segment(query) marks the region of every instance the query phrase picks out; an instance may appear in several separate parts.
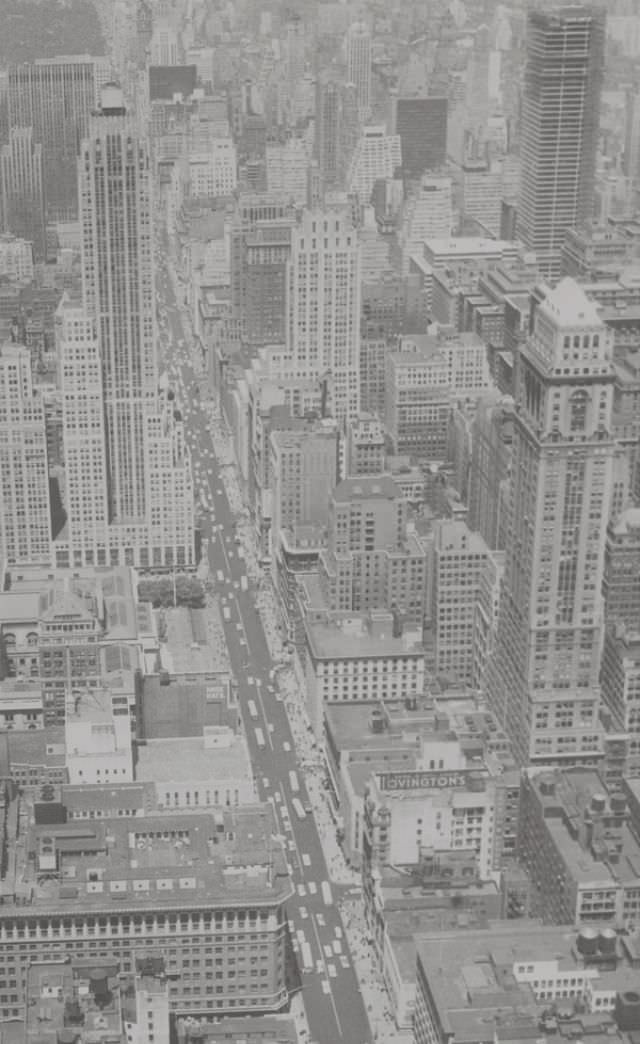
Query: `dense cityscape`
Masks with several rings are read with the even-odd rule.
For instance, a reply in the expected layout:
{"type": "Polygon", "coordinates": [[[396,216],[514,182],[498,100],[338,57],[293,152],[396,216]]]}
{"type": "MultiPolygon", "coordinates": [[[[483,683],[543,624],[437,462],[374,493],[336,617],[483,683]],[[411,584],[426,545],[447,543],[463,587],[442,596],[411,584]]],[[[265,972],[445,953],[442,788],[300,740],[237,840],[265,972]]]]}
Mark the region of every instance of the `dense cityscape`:
{"type": "Polygon", "coordinates": [[[625,1044],[640,1043],[640,0],[571,4],[550,0],[262,0],[0,0],[0,775],[0,1044],[625,1044]]]}

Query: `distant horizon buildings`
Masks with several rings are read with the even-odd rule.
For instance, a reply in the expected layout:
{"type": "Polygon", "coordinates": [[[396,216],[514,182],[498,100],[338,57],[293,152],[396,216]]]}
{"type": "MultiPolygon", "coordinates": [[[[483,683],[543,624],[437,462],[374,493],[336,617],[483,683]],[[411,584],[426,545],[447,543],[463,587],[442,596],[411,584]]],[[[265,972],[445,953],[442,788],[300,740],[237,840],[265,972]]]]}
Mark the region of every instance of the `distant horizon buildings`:
{"type": "Polygon", "coordinates": [[[108,81],[110,73],[108,58],[77,55],[35,60],[35,62],[12,65],[8,70],[6,91],[9,128],[32,128],[33,144],[42,146],[43,180],[48,222],[74,220],[78,214],[77,159],[80,143],[87,133],[90,117],[98,103],[101,87],[108,81]]]}
{"type": "Polygon", "coordinates": [[[521,178],[517,217],[517,234],[528,249],[535,251],[542,276],[553,281],[560,276],[560,252],[566,231],[589,222],[593,208],[596,158],[599,129],[599,116],[604,67],[605,15],[603,10],[593,6],[575,5],[553,10],[530,10],[527,19],[526,59],[521,124],[521,178]]]}
{"type": "Polygon", "coordinates": [[[371,34],[367,26],[362,22],[356,22],[350,28],[347,35],[347,81],[355,86],[358,111],[361,119],[367,119],[371,109],[372,65],[372,43],[371,34]]]}
{"type": "Polygon", "coordinates": [[[445,165],[447,157],[448,100],[445,96],[429,95],[404,96],[400,94],[392,97],[390,133],[398,134],[401,142],[402,172],[405,177],[417,178],[429,171],[437,171],[445,165]]]}
{"type": "Polygon", "coordinates": [[[43,177],[43,158],[42,145],[34,142],[32,127],[11,127],[7,141],[0,150],[0,220],[4,231],[26,240],[32,244],[35,261],[43,261],[47,256],[46,205],[43,177]]]}

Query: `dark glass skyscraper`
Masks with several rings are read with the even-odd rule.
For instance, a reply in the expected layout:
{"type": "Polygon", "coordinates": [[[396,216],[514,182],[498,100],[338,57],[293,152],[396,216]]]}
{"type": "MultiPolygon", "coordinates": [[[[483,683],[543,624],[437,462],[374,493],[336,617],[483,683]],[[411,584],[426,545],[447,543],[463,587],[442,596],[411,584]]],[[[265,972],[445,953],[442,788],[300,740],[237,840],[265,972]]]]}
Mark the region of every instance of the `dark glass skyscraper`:
{"type": "Polygon", "coordinates": [[[598,8],[574,5],[547,11],[531,11],[528,16],[526,61],[521,128],[521,183],[518,213],[518,235],[528,247],[536,252],[542,275],[555,280],[560,274],[560,251],[566,230],[581,225],[590,219],[592,209],[601,94],[604,62],[605,14],[598,8]]]}

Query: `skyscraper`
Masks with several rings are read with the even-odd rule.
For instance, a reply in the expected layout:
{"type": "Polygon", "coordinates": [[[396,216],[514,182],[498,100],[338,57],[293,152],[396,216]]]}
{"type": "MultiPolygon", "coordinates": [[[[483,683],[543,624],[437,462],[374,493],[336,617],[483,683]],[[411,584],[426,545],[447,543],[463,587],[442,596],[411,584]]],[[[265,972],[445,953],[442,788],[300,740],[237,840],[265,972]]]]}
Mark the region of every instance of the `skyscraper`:
{"type": "Polygon", "coordinates": [[[521,128],[521,181],[518,211],[518,234],[527,247],[536,252],[542,274],[547,278],[556,279],[560,273],[560,250],[566,230],[588,222],[592,212],[599,115],[604,59],[605,15],[600,9],[575,5],[552,10],[533,10],[529,12],[527,26],[527,46],[521,128]]]}
{"type": "Polygon", "coordinates": [[[350,27],[347,37],[347,71],[348,81],[355,86],[358,110],[362,119],[366,119],[371,112],[371,35],[365,23],[358,22],[350,27]]]}
{"type": "Polygon", "coordinates": [[[103,523],[108,520],[108,564],[171,568],[194,565],[194,511],[192,478],[182,419],[169,386],[159,386],[155,336],[152,199],[149,151],[134,121],[125,113],[121,89],[111,84],[103,89],[101,110],[93,118],[78,162],[82,242],[83,310],[67,316],[62,345],[65,434],[71,452],[68,497],[68,538],[55,544],[57,564],[91,564],[103,557],[103,523]],[[97,475],[92,492],[75,488],[89,472],[97,475]],[[97,364],[93,330],[99,351],[100,378],[88,384],[97,364]],[[77,440],[81,426],[91,426],[85,445],[77,440]],[[78,338],[82,343],[87,365],[73,343],[78,338]],[[102,399],[103,422],[97,404],[102,399]]]}
{"type": "Polygon", "coordinates": [[[43,403],[33,388],[30,351],[25,347],[10,344],[0,347],[0,562],[5,561],[8,565],[51,564],[51,520],[45,423],[43,403]]]}
{"type": "Polygon", "coordinates": [[[146,417],[155,405],[158,375],[154,336],[154,286],[153,282],[151,173],[148,150],[132,121],[126,115],[119,89],[106,88],[100,114],[92,118],[87,139],[83,143],[79,166],[79,179],[84,303],[87,313],[96,320],[102,363],[108,470],[109,520],[120,524],[145,518],[144,426],[146,417]]]}
{"type": "Polygon", "coordinates": [[[640,183],[640,86],[636,86],[633,90],[627,92],[625,100],[625,136],[623,162],[623,173],[635,183],[640,183]]]}
{"type": "Polygon", "coordinates": [[[85,55],[40,60],[10,67],[7,84],[7,95],[9,127],[32,127],[34,143],[42,145],[42,151],[48,221],[74,219],[77,213],[77,159],[81,140],[86,134],[91,113],[96,107],[102,86],[107,78],[107,59],[85,55]]]}
{"type": "Polygon", "coordinates": [[[61,303],[57,315],[57,348],[60,365],[67,499],[68,563],[73,566],[90,565],[103,566],[108,563],[108,508],[102,375],[101,361],[95,323],[82,309],[72,306],[65,297],[61,303]]]}
{"type": "Polygon", "coordinates": [[[333,211],[307,211],[293,232],[288,274],[287,305],[286,356],[294,377],[320,381],[330,374],[333,380],[336,417],[342,423],[359,413],[360,252],[357,234],[346,215],[333,211]]]}
{"type": "Polygon", "coordinates": [[[602,751],[599,718],[599,662],[603,627],[602,584],[605,543],[613,469],[614,442],[611,433],[614,373],[612,364],[613,336],[577,283],[566,277],[538,307],[533,334],[516,354],[510,509],[505,552],[505,566],[495,654],[489,666],[487,686],[490,703],[508,733],[520,763],[567,764],[591,761],[602,751]]]}
{"type": "Polygon", "coordinates": [[[401,141],[402,169],[405,177],[416,178],[428,171],[437,170],[445,164],[447,148],[448,103],[447,97],[437,96],[416,96],[393,98],[392,132],[399,134],[401,141]]]}
{"type": "Polygon", "coordinates": [[[46,252],[46,213],[43,180],[42,146],[33,142],[32,127],[13,127],[9,133],[9,139],[0,152],[0,211],[3,230],[32,243],[34,256],[37,261],[45,260],[46,252]]]}

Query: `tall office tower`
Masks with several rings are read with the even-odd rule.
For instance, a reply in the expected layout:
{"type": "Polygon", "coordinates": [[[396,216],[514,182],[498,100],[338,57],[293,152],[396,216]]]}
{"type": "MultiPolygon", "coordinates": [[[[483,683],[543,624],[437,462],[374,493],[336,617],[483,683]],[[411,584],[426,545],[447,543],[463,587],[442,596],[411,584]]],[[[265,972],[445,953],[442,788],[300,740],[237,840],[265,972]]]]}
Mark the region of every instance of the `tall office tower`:
{"type": "Polygon", "coordinates": [[[319,78],[316,90],[315,147],[321,182],[323,188],[333,187],[338,183],[340,166],[341,85],[335,81],[322,82],[319,78]]]}
{"type": "Polygon", "coordinates": [[[304,23],[298,15],[293,15],[287,22],[286,27],[285,46],[286,80],[288,86],[293,89],[298,85],[304,74],[305,66],[305,40],[304,23]]]}
{"type": "Polygon", "coordinates": [[[418,96],[414,97],[395,97],[392,101],[391,133],[400,135],[403,175],[407,178],[417,178],[426,172],[438,170],[445,164],[447,152],[448,98],[439,96],[418,96]]]}
{"type": "Polygon", "coordinates": [[[79,168],[84,310],[96,325],[101,361],[106,453],[106,480],[111,564],[175,567],[193,564],[193,494],[188,450],[185,444],[182,418],[176,410],[171,390],[159,388],[155,336],[154,280],[152,245],[153,206],[149,151],[135,124],[126,114],[120,88],[110,84],[103,89],[101,110],[91,120],[88,138],[83,142],[79,168]]]}
{"type": "Polygon", "coordinates": [[[336,418],[342,423],[359,413],[359,395],[360,283],[360,250],[356,231],[344,214],[332,211],[305,211],[293,232],[287,291],[286,357],[292,369],[292,375],[304,379],[319,380],[330,374],[333,380],[336,418]]]}
{"type": "Polygon", "coordinates": [[[46,256],[46,212],[43,181],[42,146],[33,142],[32,127],[15,127],[10,130],[8,143],[0,150],[0,212],[3,230],[32,243],[35,261],[43,261],[46,256]]]}
{"type": "Polygon", "coordinates": [[[604,60],[605,16],[599,9],[575,5],[553,10],[531,10],[527,22],[527,47],[521,125],[521,179],[518,209],[518,236],[528,248],[535,251],[542,274],[550,280],[560,275],[560,251],[567,229],[580,227],[592,214],[600,102],[604,60]]]}
{"type": "Polygon", "coordinates": [[[471,441],[472,445],[468,495],[468,523],[471,529],[478,532],[491,550],[502,550],[505,544],[508,519],[509,478],[513,432],[514,400],[497,392],[479,401],[473,421],[471,441]]]}
{"type": "Polygon", "coordinates": [[[628,91],[625,100],[625,138],[623,160],[623,173],[635,183],[640,183],[640,85],[633,90],[628,91]]]}
{"type": "Polygon", "coordinates": [[[33,386],[30,351],[25,347],[10,344],[0,347],[0,560],[12,565],[51,564],[51,520],[45,423],[43,403],[33,386]]]}
{"type": "Polygon", "coordinates": [[[144,519],[146,512],[144,441],[145,418],[155,406],[158,374],[154,334],[154,286],[153,281],[151,176],[148,149],[126,115],[119,89],[109,88],[104,91],[101,112],[92,119],[79,162],[83,287],[85,309],[96,321],[102,359],[107,447],[109,512],[110,521],[123,524],[144,519]]]}
{"type": "Polygon", "coordinates": [[[533,334],[516,353],[510,509],[505,554],[505,568],[495,654],[488,667],[487,686],[490,702],[509,735],[519,763],[568,764],[593,761],[602,751],[598,676],[603,623],[602,584],[606,527],[609,513],[615,444],[611,435],[614,374],[612,363],[613,335],[600,318],[597,308],[571,278],[563,279],[536,311],[533,334]]]}
{"type": "Polygon", "coordinates": [[[371,35],[366,25],[360,21],[351,26],[347,35],[347,80],[355,86],[358,109],[362,119],[366,119],[371,112],[371,80],[372,52],[371,35]]]}
{"type": "Polygon", "coordinates": [[[73,566],[92,565],[103,566],[108,564],[108,503],[104,409],[101,360],[95,322],[80,308],[74,307],[64,297],[57,314],[57,347],[60,364],[66,482],[67,537],[69,546],[68,563],[73,566]]]}
{"type": "Polygon", "coordinates": [[[296,218],[289,197],[271,192],[267,194],[241,193],[231,224],[230,233],[231,303],[234,318],[242,327],[244,335],[252,346],[274,343],[284,343],[286,324],[286,267],[290,252],[291,229],[296,218]]]}
{"type": "Polygon", "coordinates": [[[452,179],[447,176],[435,176],[423,175],[418,185],[405,201],[399,238],[402,252],[402,274],[407,275],[409,271],[411,255],[416,254],[422,258],[424,248],[424,242],[428,239],[450,239],[453,227],[453,204],[452,179]]]}
{"type": "Polygon", "coordinates": [[[42,146],[44,189],[48,221],[73,219],[77,216],[78,202],[77,179],[77,160],[81,141],[87,132],[90,114],[96,107],[101,86],[104,82],[108,66],[107,59],[87,56],[76,56],[40,60],[10,67],[7,86],[9,127],[32,127],[34,143],[42,146]]]}

